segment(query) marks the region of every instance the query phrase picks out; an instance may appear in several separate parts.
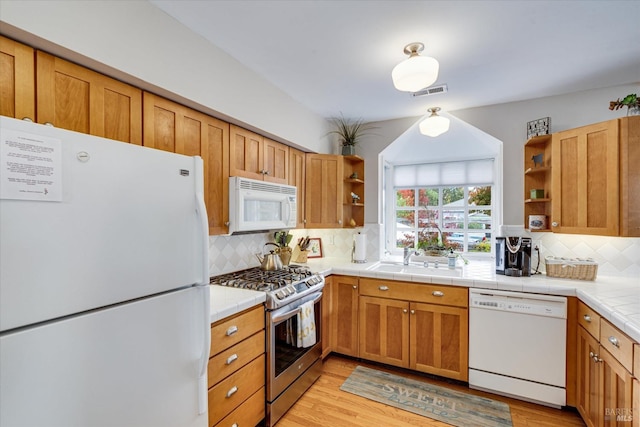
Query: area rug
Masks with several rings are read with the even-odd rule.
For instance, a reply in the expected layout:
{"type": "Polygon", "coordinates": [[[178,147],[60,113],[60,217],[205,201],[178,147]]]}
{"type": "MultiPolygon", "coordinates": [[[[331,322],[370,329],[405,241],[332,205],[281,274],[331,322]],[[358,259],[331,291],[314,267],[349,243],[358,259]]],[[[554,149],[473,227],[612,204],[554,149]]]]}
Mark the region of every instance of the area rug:
{"type": "Polygon", "coordinates": [[[510,410],[507,404],[497,401],[398,376],[366,367],[358,366],[340,387],[341,390],[367,398],[371,400],[385,404],[455,426],[464,427],[472,426],[477,427],[497,427],[512,426],[510,410]]]}

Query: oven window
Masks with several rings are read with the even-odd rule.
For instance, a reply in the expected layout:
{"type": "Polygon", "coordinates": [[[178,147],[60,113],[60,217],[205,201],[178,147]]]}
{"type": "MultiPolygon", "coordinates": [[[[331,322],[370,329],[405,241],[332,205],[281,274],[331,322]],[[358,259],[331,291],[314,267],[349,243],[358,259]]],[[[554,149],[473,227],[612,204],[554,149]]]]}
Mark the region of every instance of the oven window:
{"type": "MultiPolygon", "coordinates": [[[[274,348],[275,376],[277,377],[307,352],[311,350],[314,346],[304,347],[298,346],[297,338],[298,324],[298,316],[294,316],[274,326],[274,331],[275,343],[274,348]]],[[[316,344],[320,343],[321,337],[321,303],[320,301],[314,305],[315,324],[316,344]]]]}

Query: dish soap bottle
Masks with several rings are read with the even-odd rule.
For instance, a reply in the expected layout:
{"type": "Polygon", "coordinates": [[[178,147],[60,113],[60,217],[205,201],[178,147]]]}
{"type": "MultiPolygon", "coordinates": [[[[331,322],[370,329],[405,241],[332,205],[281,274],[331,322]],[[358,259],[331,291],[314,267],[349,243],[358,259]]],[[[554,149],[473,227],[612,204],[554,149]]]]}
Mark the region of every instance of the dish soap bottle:
{"type": "Polygon", "coordinates": [[[451,269],[455,268],[456,264],[456,256],[453,251],[453,249],[450,249],[450,251],[448,255],[448,268],[452,268],[451,269]]]}

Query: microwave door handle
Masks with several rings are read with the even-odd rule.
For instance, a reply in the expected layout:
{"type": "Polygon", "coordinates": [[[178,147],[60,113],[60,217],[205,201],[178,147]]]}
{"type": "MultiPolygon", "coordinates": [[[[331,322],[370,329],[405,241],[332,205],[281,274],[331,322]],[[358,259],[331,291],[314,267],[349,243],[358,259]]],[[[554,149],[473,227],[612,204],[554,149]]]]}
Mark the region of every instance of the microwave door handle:
{"type": "Polygon", "coordinates": [[[291,203],[288,197],[286,199],[286,208],[287,206],[286,212],[286,216],[285,223],[287,224],[290,222],[291,218],[291,203]]]}

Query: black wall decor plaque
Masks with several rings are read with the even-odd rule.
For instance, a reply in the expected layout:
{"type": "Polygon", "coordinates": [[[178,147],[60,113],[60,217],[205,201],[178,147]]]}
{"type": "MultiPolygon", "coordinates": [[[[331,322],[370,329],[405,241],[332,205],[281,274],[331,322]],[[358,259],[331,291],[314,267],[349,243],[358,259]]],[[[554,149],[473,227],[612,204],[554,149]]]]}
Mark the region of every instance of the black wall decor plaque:
{"type": "Polygon", "coordinates": [[[527,139],[531,138],[535,136],[545,135],[549,134],[550,128],[550,121],[551,123],[550,117],[545,117],[539,119],[527,122],[527,139]]]}

